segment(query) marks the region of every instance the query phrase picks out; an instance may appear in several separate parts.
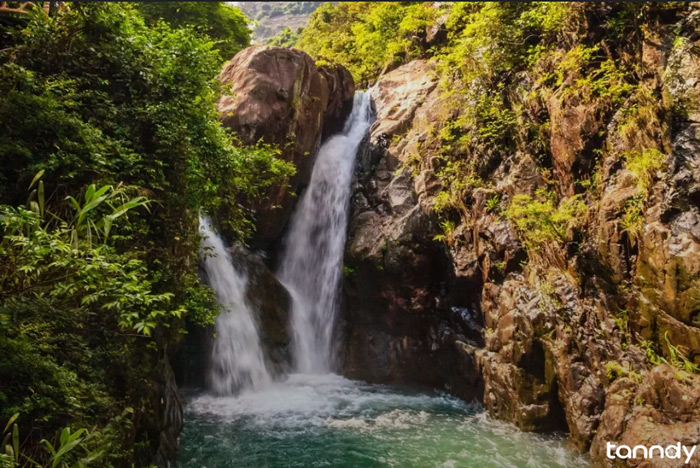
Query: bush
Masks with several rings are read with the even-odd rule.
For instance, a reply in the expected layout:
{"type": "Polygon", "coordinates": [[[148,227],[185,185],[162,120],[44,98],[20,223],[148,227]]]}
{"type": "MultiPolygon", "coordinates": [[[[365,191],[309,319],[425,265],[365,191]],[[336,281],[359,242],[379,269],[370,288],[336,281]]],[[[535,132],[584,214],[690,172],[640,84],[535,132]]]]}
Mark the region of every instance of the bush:
{"type": "Polygon", "coordinates": [[[523,238],[525,246],[530,250],[535,250],[539,247],[552,242],[567,242],[570,238],[569,231],[582,224],[587,208],[580,194],[563,200],[558,205],[552,193],[540,190],[534,198],[527,195],[516,195],[512,200],[505,213],[506,217],[513,222],[523,238]]]}
{"type": "Polygon", "coordinates": [[[148,24],[155,25],[161,20],[167,22],[174,28],[188,27],[193,28],[196,32],[204,34],[215,41],[215,48],[222,60],[229,60],[239,51],[249,45],[251,33],[247,19],[240,9],[223,2],[142,2],[133,4],[142,13],[148,24]]]}
{"type": "Polygon", "coordinates": [[[421,55],[422,50],[419,38],[425,34],[425,29],[436,18],[438,10],[428,4],[397,2],[340,2],[324,4],[311,14],[308,25],[301,33],[296,46],[318,59],[342,64],[349,69],[359,84],[366,85],[374,82],[384,67],[392,62],[404,62],[421,55]]]}
{"type": "Polygon", "coordinates": [[[637,192],[627,203],[624,210],[621,221],[621,226],[624,231],[628,233],[631,243],[636,243],[644,224],[644,216],[645,208],[653,181],[659,171],[664,167],[666,156],[658,150],[654,148],[648,148],[641,151],[632,151],[622,154],[626,164],[626,169],[632,173],[637,182],[637,192]]]}

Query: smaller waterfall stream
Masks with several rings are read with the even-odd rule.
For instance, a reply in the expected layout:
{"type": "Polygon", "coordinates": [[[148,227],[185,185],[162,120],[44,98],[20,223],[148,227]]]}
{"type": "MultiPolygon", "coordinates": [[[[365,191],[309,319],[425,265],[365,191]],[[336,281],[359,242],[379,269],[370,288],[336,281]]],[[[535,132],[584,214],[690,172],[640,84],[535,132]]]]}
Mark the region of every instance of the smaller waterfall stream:
{"type": "Polygon", "coordinates": [[[213,345],[208,380],[209,389],[219,395],[231,395],[240,390],[261,388],[271,382],[271,377],[266,365],[257,327],[256,316],[246,297],[247,278],[245,273],[234,268],[231,256],[220,236],[216,232],[208,219],[200,216],[201,252],[208,284],[214,291],[222,311],[216,319],[216,337],[213,345]]]}
{"type": "Polygon", "coordinates": [[[294,357],[297,371],[304,373],[326,373],[333,369],[334,354],[333,339],[345,242],[349,203],[354,163],[359,147],[372,121],[370,93],[357,92],[352,111],[346,122],[343,132],[328,139],[320,149],[313,170],[309,186],[300,201],[294,215],[286,238],[278,277],[293,296],[292,324],[294,357]]]}

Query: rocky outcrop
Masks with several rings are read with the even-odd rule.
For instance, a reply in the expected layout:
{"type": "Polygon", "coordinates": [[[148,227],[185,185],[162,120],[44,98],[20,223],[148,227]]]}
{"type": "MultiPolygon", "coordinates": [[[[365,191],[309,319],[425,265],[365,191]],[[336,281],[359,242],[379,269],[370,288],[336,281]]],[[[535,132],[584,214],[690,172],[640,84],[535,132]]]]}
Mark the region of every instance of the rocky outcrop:
{"type": "MultiPolygon", "coordinates": [[[[611,467],[617,466],[605,456],[607,441],[630,446],[642,445],[648,447],[659,445],[665,447],[679,443],[689,447],[700,444],[700,421],[698,408],[700,404],[700,381],[689,377],[679,379],[677,371],[667,365],[660,365],[647,373],[643,379],[621,378],[612,383],[607,391],[606,403],[591,450],[592,458],[597,461],[598,466],[611,467]]],[[[685,457],[674,459],[635,460],[634,466],[642,468],[673,468],[700,465],[700,454],[696,452],[690,462],[686,463],[685,457]]]]}
{"type": "Polygon", "coordinates": [[[355,86],[353,78],[349,71],[345,67],[336,64],[334,65],[323,65],[317,68],[323,81],[323,87],[324,93],[323,102],[327,102],[324,113],[322,138],[324,139],[342,130],[346,118],[352,109],[355,86]]]}
{"type": "MultiPolygon", "coordinates": [[[[453,142],[440,140],[442,124],[460,114],[438,86],[428,63],[418,59],[381,76],[373,92],[377,117],[366,150],[358,158],[345,260],[345,373],[371,381],[420,383],[446,389],[466,398],[478,398],[491,415],[532,431],[567,430],[575,447],[591,453],[595,465],[612,467],[604,452],[606,442],[640,445],[699,444],[700,413],[697,408],[700,377],[693,375],[700,360],[700,122],[697,111],[700,100],[700,62],[696,35],[681,47],[670,44],[668,30],[648,28],[638,51],[642,56],[638,88],[618,107],[594,96],[567,92],[568,82],[538,100],[517,101],[529,119],[539,115],[547,123],[546,156],[537,153],[528,140],[514,148],[478,147],[450,157],[471,158],[482,183],[466,189],[454,208],[438,215],[434,209],[440,191],[449,191],[437,175],[453,142]],[[530,250],[503,211],[516,195],[533,195],[540,189],[550,189],[562,199],[578,194],[588,208],[567,242],[550,242],[530,250]],[[632,154],[652,150],[663,156],[662,168],[643,175],[628,162],[632,154]],[[631,205],[639,207],[634,227],[627,218],[631,205]],[[583,190],[580,180],[595,180],[595,186],[583,190]],[[649,178],[648,187],[640,188],[640,176],[649,178]]],[[[522,76],[523,95],[538,82],[522,76]]],[[[662,465],[638,463],[629,466],[684,466],[668,459],[662,465]]]]}
{"type": "Polygon", "coordinates": [[[420,111],[430,108],[420,104],[437,98],[436,85],[427,62],[416,61],[388,73],[377,84],[373,94],[377,115],[366,150],[359,155],[354,186],[351,219],[345,259],[345,343],[344,370],[347,375],[371,381],[413,383],[443,388],[469,399],[479,395],[480,387],[476,378],[474,352],[479,334],[474,305],[452,296],[468,284],[451,273],[449,254],[443,245],[432,240],[439,228],[437,218],[426,199],[427,179],[417,188],[409,169],[403,166],[421,140],[420,122],[427,122],[429,117],[420,111]]]}
{"type": "Polygon", "coordinates": [[[279,147],[282,152],[281,157],[295,165],[297,171],[287,186],[278,186],[271,188],[266,199],[254,207],[256,222],[255,247],[266,246],[278,239],[292,212],[297,193],[307,185],[323,131],[327,134],[340,127],[351,109],[354,83],[348,71],[341,66],[325,67],[319,70],[312,59],[304,52],[292,49],[266,46],[252,46],[241,51],[226,64],[220,75],[220,79],[230,90],[219,100],[218,107],[222,123],[238,135],[244,144],[253,144],[262,141],[279,147]]]}
{"type": "Polygon", "coordinates": [[[288,370],[291,364],[290,338],[288,329],[291,307],[291,298],[289,293],[262,261],[260,257],[239,246],[232,254],[232,258],[241,270],[247,272],[248,280],[246,295],[249,302],[258,315],[261,342],[272,369],[272,373],[279,375],[288,370]]]}

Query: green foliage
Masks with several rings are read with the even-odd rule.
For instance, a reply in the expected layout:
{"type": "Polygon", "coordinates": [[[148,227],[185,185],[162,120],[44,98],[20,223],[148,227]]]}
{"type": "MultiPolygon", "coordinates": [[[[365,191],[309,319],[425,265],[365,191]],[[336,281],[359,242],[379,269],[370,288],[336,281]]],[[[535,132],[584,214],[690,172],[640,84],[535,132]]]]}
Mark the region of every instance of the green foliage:
{"type": "Polygon", "coordinates": [[[252,149],[250,153],[227,134],[218,123],[215,104],[220,89],[216,79],[220,61],[212,44],[188,29],[172,29],[163,21],[149,29],[130,5],[91,4],[65,11],[51,20],[39,15],[15,35],[17,47],[0,55],[0,91],[4,98],[0,104],[0,121],[11,122],[0,134],[0,149],[10,162],[0,170],[0,199],[12,205],[20,204],[19,197],[37,171],[46,170],[46,177],[66,184],[53,196],[60,197],[97,181],[115,185],[123,181],[130,185],[146,188],[154,201],[169,200],[153,212],[163,229],[159,237],[173,239],[184,222],[196,223],[196,212],[202,207],[213,213],[224,203],[230,204],[228,221],[238,233],[250,232],[238,195],[245,197],[257,180],[267,184],[264,174],[276,175],[280,169],[273,150],[252,149]],[[230,180],[246,178],[248,185],[235,188],[230,180]],[[218,197],[225,189],[229,198],[223,203],[218,197]]]}
{"type": "Polygon", "coordinates": [[[263,143],[253,146],[244,146],[233,136],[229,136],[226,148],[230,157],[214,161],[203,168],[208,173],[228,174],[228,177],[218,177],[217,185],[211,185],[211,192],[202,205],[208,213],[218,213],[222,220],[222,226],[242,243],[254,233],[254,217],[250,207],[265,198],[270,187],[284,185],[296,171],[295,165],[280,158],[280,149],[263,143]]]}
{"type": "Polygon", "coordinates": [[[498,212],[500,204],[500,198],[499,194],[494,194],[486,200],[485,207],[488,212],[498,212]]]}
{"type": "MultiPolygon", "coordinates": [[[[61,10],[55,15],[33,14],[9,34],[0,53],[0,151],[4,158],[0,174],[0,356],[0,421],[19,413],[28,453],[48,459],[39,447],[41,438],[49,440],[58,454],[61,444],[52,438],[56,430],[66,427],[98,427],[76,437],[91,445],[95,433],[111,440],[110,463],[123,466],[151,458],[159,443],[152,428],[158,424],[159,400],[156,390],[160,367],[181,333],[184,319],[210,325],[218,311],[212,291],[201,284],[197,274],[197,213],[202,209],[226,219],[228,230],[243,240],[252,233],[251,201],[262,199],[272,184],[283,184],[295,168],[278,158],[279,150],[264,145],[245,147],[219,125],[215,102],[221,91],[216,76],[220,68],[222,45],[212,43],[198,26],[173,28],[165,21],[145,21],[130,4],[82,3],[61,10]],[[128,407],[134,409],[118,423],[108,424],[128,407]]],[[[203,11],[215,7],[185,5],[203,11]]]]}
{"type": "Polygon", "coordinates": [[[622,336],[621,345],[623,350],[627,349],[629,346],[631,336],[629,328],[629,315],[626,309],[620,309],[617,314],[612,317],[617,327],[620,331],[622,336]]]}
{"type": "Polygon", "coordinates": [[[456,4],[451,10],[446,24],[451,41],[441,56],[445,67],[457,70],[465,83],[477,78],[490,81],[498,77],[500,73],[521,69],[528,64],[529,55],[535,53],[537,44],[553,38],[561,30],[571,14],[571,10],[567,5],[551,3],[481,3],[472,2],[456,4]]]}
{"type": "Polygon", "coordinates": [[[439,224],[444,234],[441,234],[434,236],[433,240],[441,242],[445,242],[448,244],[452,244],[454,237],[454,233],[456,229],[456,223],[450,220],[444,220],[439,224]]]}
{"type": "Polygon", "coordinates": [[[269,45],[281,47],[293,47],[297,42],[304,28],[299,28],[295,31],[293,31],[288,27],[287,27],[271,38],[267,42],[269,45]]]}
{"type": "Polygon", "coordinates": [[[630,242],[635,245],[644,225],[644,207],[645,199],[641,194],[637,194],[626,202],[622,217],[620,221],[620,225],[624,231],[628,234],[630,242]]]}
{"type": "Polygon", "coordinates": [[[130,199],[126,198],[127,188],[120,185],[115,188],[107,185],[97,189],[95,185],[91,183],[85,192],[83,205],[71,195],[67,197],[75,211],[75,215],[71,224],[70,236],[73,247],[77,249],[81,243],[85,243],[91,249],[93,238],[102,238],[103,244],[107,243],[111,229],[115,220],[125,215],[131,210],[138,207],[147,207],[150,201],[141,195],[130,199]],[[110,209],[106,214],[97,214],[104,203],[110,209]]]}
{"type": "Polygon", "coordinates": [[[579,194],[563,200],[557,204],[553,194],[543,190],[539,190],[534,198],[527,195],[516,195],[512,200],[505,213],[506,217],[513,222],[523,238],[527,248],[531,250],[552,242],[565,242],[569,240],[569,231],[574,228],[580,226],[588,209],[579,194]]]}
{"type": "Polygon", "coordinates": [[[215,41],[215,48],[219,53],[222,60],[229,60],[239,51],[250,44],[250,31],[246,17],[239,8],[230,5],[225,2],[158,2],[141,2],[134,5],[142,13],[149,25],[156,25],[160,19],[168,23],[174,28],[190,27],[199,33],[203,33],[215,41]]]}
{"type": "Polygon", "coordinates": [[[585,102],[596,101],[600,106],[618,107],[637,87],[631,83],[631,77],[629,71],[623,66],[606,56],[599,45],[587,46],[579,44],[567,50],[552,50],[537,57],[534,67],[540,74],[539,81],[549,92],[564,85],[561,97],[566,98],[575,97],[585,102]]]}
{"type": "Polygon", "coordinates": [[[262,23],[268,19],[284,16],[310,14],[324,2],[241,2],[239,8],[249,17],[262,23]]]}
{"type": "Polygon", "coordinates": [[[622,365],[616,361],[607,361],[605,365],[606,374],[609,381],[615,380],[619,378],[630,378],[639,383],[642,381],[642,376],[637,372],[631,369],[629,362],[624,362],[622,365]]]}
{"type": "Polygon", "coordinates": [[[686,378],[691,374],[700,374],[700,367],[692,361],[686,356],[687,350],[679,346],[673,345],[670,340],[668,331],[665,331],[664,338],[668,351],[670,364],[677,368],[681,373],[681,377],[686,378]]]}
{"type": "Polygon", "coordinates": [[[662,357],[658,355],[656,348],[655,343],[650,340],[639,339],[638,343],[641,348],[645,351],[647,360],[651,365],[655,366],[663,363],[667,364],[668,362],[662,357]]]}
{"type": "Polygon", "coordinates": [[[644,224],[644,212],[646,204],[653,181],[657,174],[664,166],[666,156],[658,150],[654,148],[648,148],[641,151],[631,151],[624,154],[623,157],[626,163],[627,170],[631,172],[637,182],[637,192],[626,204],[621,221],[621,227],[627,232],[632,243],[636,243],[644,224]]]}
{"type": "MultiPolygon", "coordinates": [[[[32,424],[34,437],[42,436],[49,429],[72,420],[91,424],[96,415],[107,416],[119,409],[118,399],[129,399],[117,383],[134,370],[138,376],[141,367],[158,356],[148,347],[148,338],[157,327],[176,327],[186,310],[173,301],[174,293],[153,291],[159,274],[149,269],[136,253],[119,253],[109,244],[73,243],[76,221],[43,223],[35,212],[2,206],[0,210],[3,232],[0,248],[0,295],[3,299],[0,315],[0,353],[6,356],[0,364],[0,381],[12,383],[0,387],[0,419],[9,417],[9,413],[20,412],[24,426],[32,424]]],[[[212,297],[207,307],[214,309],[212,297]]],[[[123,220],[130,209],[124,209],[123,220]]]]}
{"type": "Polygon", "coordinates": [[[303,49],[316,58],[341,64],[347,67],[359,83],[364,84],[373,82],[385,66],[393,62],[403,62],[420,55],[422,46],[417,38],[424,36],[426,27],[436,18],[437,10],[428,4],[404,2],[340,2],[323,4],[311,15],[308,26],[302,31],[296,47],[303,49]]]}
{"type": "Polygon", "coordinates": [[[651,187],[653,181],[658,171],[664,167],[666,156],[655,148],[647,148],[641,151],[633,151],[625,153],[623,157],[626,163],[626,167],[634,176],[637,182],[637,187],[640,192],[647,193],[651,187]]]}
{"type": "MultiPolygon", "coordinates": [[[[47,303],[55,300],[64,308],[101,304],[98,309],[117,312],[119,326],[125,329],[132,329],[149,336],[160,317],[166,314],[158,305],[167,305],[173,293],[152,294],[152,280],[143,261],[116,253],[107,243],[109,232],[115,219],[125,216],[132,209],[145,204],[147,200],[132,199],[121,204],[96,222],[87,216],[103,202],[107,204],[121,192],[106,186],[96,191],[92,184],[86,192],[86,203],[81,207],[73,197],[69,197],[78,212],[71,223],[62,222],[54,229],[43,228],[35,213],[7,207],[0,208],[0,219],[3,223],[4,235],[0,244],[1,273],[0,278],[1,291],[8,299],[4,306],[10,308],[19,303],[37,301],[47,303]],[[101,234],[103,243],[95,248],[90,238],[101,234]]],[[[168,312],[179,318],[185,310],[179,308],[168,312]]]]}
{"type": "Polygon", "coordinates": [[[540,310],[545,311],[552,311],[556,312],[563,308],[563,304],[558,294],[555,286],[550,280],[538,282],[536,285],[540,300],[539,305],[540,310]]]}
{"type": "Polygon", "coordinates": [[[468,192],[475,188],[481,187],[484,183],[470,168],[467,161],[461,160],[454,160],[447,158],[442,159],[443,164],[437,173],[439,179],[442,183],[445,189],[437,194],[434,200],[433,208],[435,212],[441,213],[447,210],[451,210],[466,211],[465,202],[468,192]]]}
{"type": "Polygon", "coordinates": [[[676,377],[680,380],[688,380],[694,374],[700,374],[700,367],[692,361],[686,356],[686,350],[682,347],[674,345],[670,340],[668,331],[666,331],[663,338],[669,359],[668,360],[661,356],[657,351],[657,344],[649,340],[640,339],[639,342],[640,347],[645,350],[647,356],[647,360],[651,365],[656,366],[662,364],[670,365],[676,369],[676,377]]]}
{"type": "Polygon", "coordinates": [[[0,468],[60,468],[79,467],[83,468],[98,467],[113,467],[111,461],[117,458],[118,447],[115,446],[114,436],[116,432],[116,426],[121,426],[121,430],[130,427],[127,417],[133,412],[129,407],[122,414],[116,417],[102,430],[88,431],[82,428],[72,432],[69,426],[59,430],[53,442],[46,439],[41,440],[43,450],[34,455],[22,451],[19,428],[16,422],[20,414],[14,414],[9,420],[3,433],[4,438],[1,446],[5,453],[0,453],[0,468]]]}

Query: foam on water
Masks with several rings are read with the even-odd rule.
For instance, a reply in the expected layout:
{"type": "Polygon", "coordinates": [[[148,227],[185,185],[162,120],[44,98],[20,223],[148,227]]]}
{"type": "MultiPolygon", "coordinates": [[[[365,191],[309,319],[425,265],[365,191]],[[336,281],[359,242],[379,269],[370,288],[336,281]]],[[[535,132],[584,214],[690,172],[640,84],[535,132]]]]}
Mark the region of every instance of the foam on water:
{"type": "Polygon", "coordinates": [[[431,467],[446,466],[484,468],[495,467],[588,467],[588,460],[567,449],[562,436],[540,435],[521,432],[516,427],[490,419],[478,405],[468,404],[443,393],[421,393],[405,389],[354,381],[335,375],[292,374],[286,381],[274,383],[259,391],[247,391],[236,397],[193,396],[189,401],[180,462],[181,467],[254,467],[263,466],[276,468],[300,466],[381,467],[431,467]]]}

